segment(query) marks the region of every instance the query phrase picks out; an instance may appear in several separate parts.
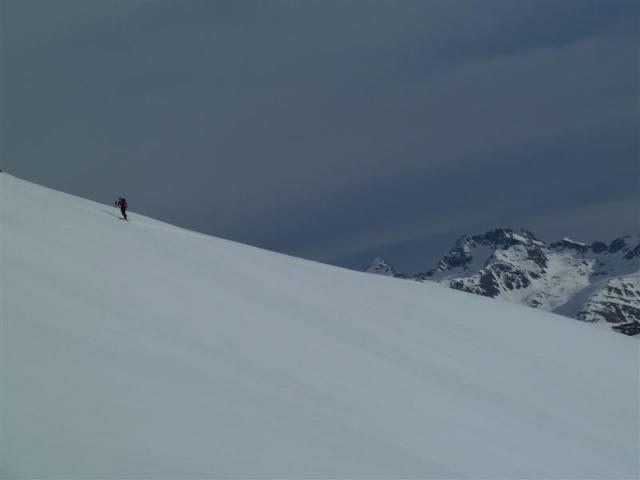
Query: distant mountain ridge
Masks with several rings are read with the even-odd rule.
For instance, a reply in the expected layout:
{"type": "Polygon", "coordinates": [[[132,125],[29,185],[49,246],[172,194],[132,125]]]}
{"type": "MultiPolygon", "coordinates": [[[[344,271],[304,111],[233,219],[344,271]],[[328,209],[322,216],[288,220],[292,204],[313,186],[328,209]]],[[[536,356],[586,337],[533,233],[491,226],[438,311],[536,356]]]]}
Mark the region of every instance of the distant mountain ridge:
{"type": "Polygon", "coordinates": [[[603,321],[613,325],[614,330],[630,335],[640,334],[640,236],[625,236],[614,240],[608,244],[600,241],[589,244],[574,241],[568,238],[548,244],[536,237],[532,232],[522,229],[498,228],[483,234],[461,237],[434,268],[410,276],[397,271],[391,264],[381,258],[376,258],[366,270],[368,272],[419,281],[433,281],[454,289],[523,304],[590,322],[603,321]]]}

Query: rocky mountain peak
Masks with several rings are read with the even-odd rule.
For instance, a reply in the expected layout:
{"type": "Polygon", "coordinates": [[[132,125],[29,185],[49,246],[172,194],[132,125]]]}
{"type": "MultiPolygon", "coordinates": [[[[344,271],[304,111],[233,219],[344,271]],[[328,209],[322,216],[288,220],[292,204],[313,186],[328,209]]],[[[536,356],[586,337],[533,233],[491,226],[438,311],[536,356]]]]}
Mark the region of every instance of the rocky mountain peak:
{"type": "Polygon", "coordinates": [[[612,241],[608,248],[608,252],[611,253],[615,253],[622,249],[626,246],[626,243],[625,238],[619,238],[612,241]]]}
{"type": "Polygon", "coordinates": [[[482,234],[461,237],[433,269],[408,277],[398,272],[383,260],[377,258],[367,271],[396,277],[409,278],[419,281],[434,281],[451,288],[490,297],[499,298],[555,312],[590,322],[601,320],[614,325],[617,330],[630,335],[640,333],[640,236],[629,236],[617,238],[608,244],[600,241],[584,243],[567,238],[548,244],[537,238],[532,232],[523,229],[497,228],[482,234]]]}
{"type": "Polygon", "coordinates": [[[399,276],[395,269],[381,257],[376,257],[365,271],[369,273],[372,273],[389,276],[399,276]]]}
{"type": "Polygon", "coordinates": [[[543,268],[546,266],[546,259],[541,247],[545,245],[530,231],[524,229],[516,230],[502,227],[494,229],[482,234],[470,236],[464,236],[458,239],[454,246],[439,262],[436,268],[418,275],[422,279],[434,276],[440,272],[446,272],[458,269],[467,270],[480,267],[494,255],[496,251],[504,251],[515,245],[522,245],[529,254],[531,260],[538,264],[543,268]]]}
{"type": "MultiPolygon", "coordinates": [[[[549,248],[557,250],[561,250],[568,249],[583,253],[589,251],[592,247],[590,245],[572,240],[569,238],[565,237],[561,241],[550,243],[549,248]]],[[[600,242],[594,242],[597,243],[602,243],[600,242]]]]}
{"type": "Polygon", "coordinates": [[[510,228],[498,228],[489,231],[483,234],[470,237],[471,240],[477,243],[495,248],[506,248],[516,244],[523,244],[535,242],[539,242],[536,236],[530,231],[523,229],[517,231],[510,228]]]}

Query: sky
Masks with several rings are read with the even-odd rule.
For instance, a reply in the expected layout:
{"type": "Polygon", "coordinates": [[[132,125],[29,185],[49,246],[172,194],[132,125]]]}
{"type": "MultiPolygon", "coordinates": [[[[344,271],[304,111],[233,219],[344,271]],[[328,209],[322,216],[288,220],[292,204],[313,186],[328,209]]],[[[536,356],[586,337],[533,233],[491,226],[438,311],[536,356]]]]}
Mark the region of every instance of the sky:
{"type": "Polygon", "coordinates": [[[18,177],[108,204],[123,194],[134,211],[194,230],[293,255],[361,270],[375,257],[382,257],[409,274],[430,269],[460,235],[481,233],[497,226],[529,229],[543,239],[610,240],[620,235],[640,233],[640,3],[634,0],[316,1],[0,0],[0,167],[18,177]]]}

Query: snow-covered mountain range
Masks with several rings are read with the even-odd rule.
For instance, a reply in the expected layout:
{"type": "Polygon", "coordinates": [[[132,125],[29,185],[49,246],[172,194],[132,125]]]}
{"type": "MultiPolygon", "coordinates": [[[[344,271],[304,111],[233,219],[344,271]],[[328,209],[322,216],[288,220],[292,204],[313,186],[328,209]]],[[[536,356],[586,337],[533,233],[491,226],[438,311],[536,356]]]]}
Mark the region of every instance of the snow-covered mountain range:
{"type": "Polygon", "coordinates": [[[547,312],[467,294],[436,285],[399,281],[312,262],[193,232],[136,214],[134,203],[127,222],[120,220],[113,207],[71,196],[0,173],[0,478],[130,479],[155,478],[436,478],[440,479],[575,478],[639,478],[638,341],[547,312]]]}
{"type": "Polygon", "coordinates": [[[421,281],[433,281],[454,289],[523,304],[590,322],[603,322],[611,325],[614,330],[630,335],[640,334],[640,236],[628,236],[616,239],[607,244],[599,241],[587,244],[566,239],[548,244],[542,241],[529,231],[499,228],[480,235],[462,237],[438,263],[436,267],[419,274],[408,276],[397,271],[382,258],[376,258],[365,271],[378,274],[421,281]]]}

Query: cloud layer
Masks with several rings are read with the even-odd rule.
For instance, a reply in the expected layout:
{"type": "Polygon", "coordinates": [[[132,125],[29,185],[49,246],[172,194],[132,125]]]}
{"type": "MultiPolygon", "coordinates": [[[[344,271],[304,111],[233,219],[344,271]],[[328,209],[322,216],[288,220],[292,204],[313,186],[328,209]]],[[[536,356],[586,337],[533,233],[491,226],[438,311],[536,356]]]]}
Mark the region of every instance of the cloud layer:
{"type": "Polygon", "coordinates": [[[269,2],[2,2],[1,41],[2,159],[4,167],[17,175],[106,202],[119,193],[128,196],[133,209],[212,234],[355,268],[372,255],[388,255],[407,270],[437,255],[454,236],[499,225],[530,226],[546,237],[574,235],[603,238],[638,230],[639,142],[639,8],[636,1],[573,1],[557,2],[529,1],[269,2]]]}

